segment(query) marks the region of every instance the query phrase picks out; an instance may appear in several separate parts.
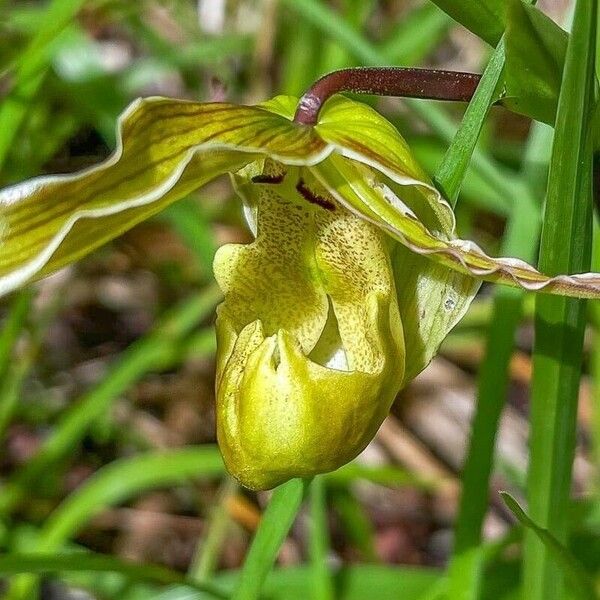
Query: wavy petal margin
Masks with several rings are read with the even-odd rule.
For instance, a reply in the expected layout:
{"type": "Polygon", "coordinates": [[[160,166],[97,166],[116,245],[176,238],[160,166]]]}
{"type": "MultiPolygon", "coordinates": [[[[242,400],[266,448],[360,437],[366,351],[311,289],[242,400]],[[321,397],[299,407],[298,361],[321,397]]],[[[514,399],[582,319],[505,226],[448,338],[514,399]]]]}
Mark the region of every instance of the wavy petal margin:
{"type": "MultiPolygon", "coordinates": [[[[103,164],[75,174],[36,178],[0,191],[0,295],[72,262],[221,174],[236,171],[261,155],[285,164],[311,167],[333,196],[358,215],[378,225],[411,251],[427,257],[437,264],[480,279],[517,286],[530,290],[587,298],[600,298],[600,274],[590,273],[549,277],[518,259],[489,257],[475,244],[455,238],[453,212],[413,158],[405,141],[393,126],[370,107],[338,96],[327,101],[317,127],[306,127],[290,121],[297,99],[282,96],[255,107],[218,103],[204,104],[164,98],[137,99],[119,118],[117,150],[103,164]]],[[[465,291],[464,281],[456,280],[450,284],[465,291]]]]}
{"type": "Polygon", "coordinates": [[[339,155],[332,154],[327,160],[311,168],[332,195],[343,205],[382,228],[408,249],[450,269],[484,280],[522,288],[530,291],[582,298],[600,299],[600,273],[586,273],[551,277],[541,273],[524,261],[513,258],[494,258],[489,256],[475,243],[434,233],[427,229],[410,208],[370,169],[339,155]]]}
{"type": "Polygon", "coordinates": [[[6,293],[34,278],[40,277],[74,261],[221,174],[236,171],[260,155],[268,155],[288,164],[304,164],[319,161],[332,150],[313,130],[293,125],[289,120],[262,108],[219,103],[203,104],[163,98],[149,98],[135,101],[118,120],[118,148],[104,163],[76,174],[39,177],[0,191],[0,294],[6,293]]]}

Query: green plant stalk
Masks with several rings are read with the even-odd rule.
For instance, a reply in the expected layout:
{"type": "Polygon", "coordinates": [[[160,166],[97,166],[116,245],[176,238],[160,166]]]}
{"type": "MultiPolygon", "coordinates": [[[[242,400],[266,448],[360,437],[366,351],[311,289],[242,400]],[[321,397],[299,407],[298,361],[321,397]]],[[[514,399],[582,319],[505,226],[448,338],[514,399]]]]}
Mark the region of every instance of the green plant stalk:
{"type": "Polygon", "coordinates": [[[312,570],[313,592],[312,596],[313,600],[333,600],[335,596],[332,580],[330,576],[327,560],[327,556],[329,547],[325,480],[323,476],[317,476],[313,480],[309,490],[310,518],[310,534],[309,545],[311,566],[312,570]]]}
{"type": "MultiPolygon", "coordinates": [[[[530,463],[528,477],[528,500],[531,519],[561,542],[565,542],[568,535],[567,519],[576,430],[577,404],[585,323],[585,302],[539,295],[536,308],[530,427],[530,463]]],[[[590,263],[591,235],[591,159],[590,118],[594,87],[594,63],[597,5],[596,0],[577,0],[558,107],[555,136],[551,159],[540,255],[540,269],[549,274],[587,271],[590,263]]],[[[527,533],[524,556],[524,586],[529,600],[557,600],[565,597],[563,575],[555,568],[548,550],[533,533],[527,533]]]]}
{"type": "Polygon", "coordinates": [[[216,286],[212,286],[170,311],[156,329],[130,347],[121,359],[99,385],[89,392],[67,412],[34,458],[5,485],[0,496],[0,514],[7,515],[16,507],[37,479],[50,467],[65,458],[82,438],[91,424],[108,410],[115,398],[152,369],[156,369],[171,365],[180,356],[178,347],[183,336],[208,314],[221,296],[216,286]]]}
{"type": "MultiPolygon", "coordinates": [[[[590,358],[590,368],[592,379],[593,421],[592,426],[592,433],[593,455],[595,464],[600,464],[600,307],[599,303],[591,303],[589,306],[590,319],[594,327],[594,336],[593,345],[590,358]]],[[[600,228],[597,222],[594,225],[592,268],[596,269],[600,268],[600,228]]],[[[600,490],[600,473],[597,472],[592,483],[592,488],[590,491],[598,493],[600,490]]]]}
{"type": "MultiPolygon", "coordinates": [[[[525,293],[517,289],[497,287],[494,294],[493,311],[486,338],[486,352],[479,371],[477,403],[471,429],[471,435],[462,475],[462,491],[455,528],[454,550],[450,568],[450,593],[453,598],[479,598],[481,580],[485,557],[480,548],[483,524],[489,501],[489,483],[492,471],[496,437],[510,379],[509,367],[514,345],[514,337],[522,316],[525,293]]],[[[505,256],[514,256],[530,262],[534,261],[540,233],[540,209],[532,194],[526,192],[513,206],[501,252],[505,256]]],[[[549,128],[537,123],[533,129],[523,167],[523,174],[529,181],[537,182],[536,190],[543,190],[545,169],[539,169],[549,144],[549,128]]]]}
{"type": "Polygon", "coordinates": [[[300,479],[293,479],[275,489],[268,505],[264,513],[245,560],[238,583],[232,596],[232,600],[255,600],[259,597],[262,586],[276,559],[280,548],[283,543],[301,505],[310,482],[300,479]]]}

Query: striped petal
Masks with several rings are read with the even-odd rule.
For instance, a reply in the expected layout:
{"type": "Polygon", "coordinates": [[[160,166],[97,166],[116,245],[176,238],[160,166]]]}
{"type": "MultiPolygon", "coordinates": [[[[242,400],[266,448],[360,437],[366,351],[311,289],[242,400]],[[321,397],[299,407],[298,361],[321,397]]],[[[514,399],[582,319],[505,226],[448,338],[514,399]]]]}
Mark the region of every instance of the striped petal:
{"type": "Polygon", "coordinates": [[[41,276],[79,258],[222,173],[236,171],[261,154],[267,154],[289,164],[304,164],[317,161],[331,149],[312,130],[296,126],[287,119],[261,108],[218,103],[202,104],[163,98],[150,98],[134,102],[118,121],[118,148],[104,163],[76,174],[36,178],[0,191],[0,294],[6,293],[30,280],[41,276]]]}

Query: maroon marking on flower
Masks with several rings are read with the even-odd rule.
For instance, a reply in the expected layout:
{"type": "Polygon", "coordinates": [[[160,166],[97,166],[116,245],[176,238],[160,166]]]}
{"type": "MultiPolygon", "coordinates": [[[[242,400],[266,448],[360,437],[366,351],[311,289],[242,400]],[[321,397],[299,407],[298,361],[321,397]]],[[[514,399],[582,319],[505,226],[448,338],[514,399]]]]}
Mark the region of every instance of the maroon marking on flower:
{"type": "Polygon", "coordinates": [[[285,172],[281,174],[275,175],[262,174],[254,176],[250,179],[254,183],[269,184],[279,184],[283,182],[285,176],[285,172]]]}
{"type": "Polygon", "coordinates": [[[316,194],[309,189],[302,178],[300,178],[296,186],[296,189],[303,198],[309,202],[317,205],[326,210],[335,211],[335,204],[330,200],[316,194]]]}

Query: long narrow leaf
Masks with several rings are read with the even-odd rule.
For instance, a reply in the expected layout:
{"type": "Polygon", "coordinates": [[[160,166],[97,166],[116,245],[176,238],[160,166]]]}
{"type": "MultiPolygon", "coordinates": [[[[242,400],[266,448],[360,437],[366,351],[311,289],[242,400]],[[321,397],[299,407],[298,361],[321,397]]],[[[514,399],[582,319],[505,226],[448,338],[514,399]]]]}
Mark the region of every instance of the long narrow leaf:
{"type": "Polygon", "coordinates": [[[328,566],[328,550],[329,546],[325,481],[323,476],[318,476],[313,479],[309,490],[310,512],[310,557],[313,574],[314,589],[313,600],[334,600],[334,593],[332,581],[328,566]]]}
{"type": "MultiPolygon", "coordinates": [[[[106,466],[91,477],[56,509],[47,520],[36,541],[36,551],[41,552],[51,552],[58,549],[71,538],[95,515],[103,509],[117,504],[148,489],[177,485],[197,478],[218,476],[224,473],[224,467],[218,448],[209,446],[155,452],[117,461],[106,466]]],[[[25,576],[16,579],[11,586],[9,598],[13,599],[20,598],[24,600],[30,598],[35,580],[30,577],[25,576]]]]}
{"type": "Polygon", "coordinates": [[[116,398],[149,371],[170,366],[179,356],[180,339],[203,318],[214,306],[221,296],[216,286],[207,289],[171,310],[156,328],[129,348],[121,359],[110,371],[100,383],[86,394],[65,413],[53,432],[46,440],[38,452],[27,465],[5,484],[0,500],[0,513],[9,514],[43,473],[69,454],[83,437],[91,424],[108,410],[116,398]]]}
{"type": "Polygon", "coordinates": [[[537,525],[525,512],[514,498],[506,492],[501,492],[502,499],[521,524],[533,532],[539,539],[555,562],[564,572],[577,596],[581,600],[599,600],[595,589],[593,580],[573,555],[569,549],[560,542],[546,529],[537,525]]]}
{"type": "Polygon", "coordinates": [[[455,206],[462,183],[463,182],[489,109],[497,94],[497,90],[504,67],[504,45],[501,41],[493,54],[485,70],[480,83],[471,101],[468,106],[462,121],[437,171],[435,178],[436,184],[450,203],[455,206]]]}
{"type": "Polygon", "coordinates": [[[13,575],[26,573],[47,574],[59,572],[87,571],[110,572],[119,573],[134,581],[142,581],[165,585],[183,585],[216,598],[228,598],[216,585],[193,581],[175,571],[158,565],[144,564],[137,564],[112,557],[88,552],[71,552],[64,554],[25,554],[21,553],[7,554],[0,556],[0,575],[13,575]]]}
{"type": "Polygon", "coordinates": [[[568,34],[539,10],[519,0],[510,0],[507,15],[506,44],[506,86],[504,104],[509,108],[550,124],[554,124],[561,82],[564,66],[568,34]]]}
{"type": "MultiPolygon", "coordinates": [[[[528,480],[528,499],[531,518],[563,543],[567,539],[570,484],[575,444],[577,408],[585,317],[585,302],[539,295],[536,303],[534,366],[531,401],[530,462],[528,480]]],[[[597,2],[593,0],[577,0],[559,101],[554,144],[551,159],[540,255],[540,268],[549,273],[582,271],[589,267],[591,246],[591,170],[592,166],[591,137],[592,104],[594,96],[596,23],[597,2]]],[[[554,600],[564,598],[563,578],[554,566],[548,550],[534,533],[527,535],[525,550],[524,585],[530,600],[554,600]]]]}
{"type": "Polygon", "coordinates": [[[505,9],[503,0],[479,0],[475,2],[471,0],[431,0],[459,23],[482,38],[491,45],[495,47],[498,43],[504,31],[504,27],[505,9]]]}

